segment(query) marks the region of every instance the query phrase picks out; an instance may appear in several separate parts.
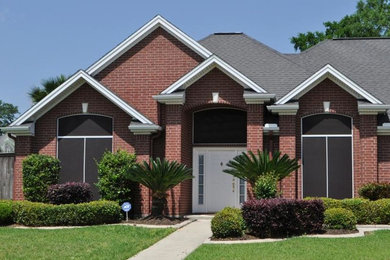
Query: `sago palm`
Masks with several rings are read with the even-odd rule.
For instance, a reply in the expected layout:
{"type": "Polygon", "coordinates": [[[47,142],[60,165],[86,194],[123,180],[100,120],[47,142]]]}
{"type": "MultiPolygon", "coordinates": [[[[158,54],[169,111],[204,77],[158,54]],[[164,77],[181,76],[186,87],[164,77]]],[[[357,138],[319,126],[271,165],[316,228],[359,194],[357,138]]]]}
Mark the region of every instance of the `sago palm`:
{"type": "Polygon", "coordinates": [[[272,157],[269,156],[268,152],[263,152],[257,149],[257,155],[250,151],[246,153],[245,152],[235,157],[226,164],[230,168],[223,171],[236,177],[244,180],[250,183],[253,188],[259,176],[268,175],[274,176],[277,181],[279,181],[286,177],[292,172],[296,170],[300,167],[296,159],[290,159],[286,153],[282,157],[280,152],[278,151],[273,152],[272,157]]]}
{"type": "Polygon", "coordinates": [[[28,93],[33,103],[37,103],[45,97],[51,92],[67,80],[67,76],[60,74],[62,75],[52,78],[46,79],[41,82],[42,87],[37,86],[33,87],[29,93],[28,93]]]}
{"type": "Polygon", "coordinates": [[[150,159],[149,163],[146,161],[136,165],[128,170],[128,176],[131,181],[137,182],[149,188],[152,192],[152,210],[151,215],[154,217],[161,217],[166,204],[167,191],[184,181],[193,178],[191,169],[186,167],[186,166],[175,161],[168,161],[164,159],[157,158],[156,160],[150,159]]]}

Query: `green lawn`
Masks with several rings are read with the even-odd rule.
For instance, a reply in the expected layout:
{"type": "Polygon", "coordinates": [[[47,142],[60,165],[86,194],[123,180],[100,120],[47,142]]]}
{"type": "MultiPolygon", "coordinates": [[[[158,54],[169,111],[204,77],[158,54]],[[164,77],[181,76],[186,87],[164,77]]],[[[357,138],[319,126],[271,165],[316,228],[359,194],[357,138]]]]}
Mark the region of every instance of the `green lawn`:
{"type": "Polygon", "coordinates": [[[20,229],[5,227],[0,228],[0,259],[126,259],[134,255],[138,252],[148,247],[164,237],[171,233],[175,229],[150,229],[137,227],[118,225],[110,225],[108,226],[97,226],[80,228],[54,230],[20,229]]]}
{"type": "Polygon", "coordinates": [[[204,245],[197,249],[187,258],[188,260],[201,259],[283,259],[322,259],[320,260],[330,259],[390,259],[390,231],[378,231],[365,237],[353,238],[337,238],[333,239],[321,238],[294,238],[279,242],[267,243],[224,245],[204,245]]]}

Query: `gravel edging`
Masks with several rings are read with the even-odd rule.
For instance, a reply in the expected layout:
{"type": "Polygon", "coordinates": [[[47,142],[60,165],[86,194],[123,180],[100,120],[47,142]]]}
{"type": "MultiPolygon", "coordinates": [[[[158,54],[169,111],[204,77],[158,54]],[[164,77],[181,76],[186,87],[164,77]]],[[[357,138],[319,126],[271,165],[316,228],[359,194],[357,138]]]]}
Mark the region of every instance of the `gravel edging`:
{"type": "MultiPolygon", "coordinates": [[[[326,234],[304,235],[300,237],[324,238],[347,238],[362,237],[366,235],[366,232],[368,232],[380,230],[390,230],[390,225],[358,225],[357,228],[359,232],[358,233],[346,234],[333,235],[331,234],[326,234]]],[[[286,240],[291,238],[283,238],[279,239],[275,238],[276,239],[270,238],[260,239],[244,240],[240,240],[220,241],[212,240],[209,238],[203,243],[206,244],[240,244],[257,243],[261,243],[278,242],[286,240]]]]}

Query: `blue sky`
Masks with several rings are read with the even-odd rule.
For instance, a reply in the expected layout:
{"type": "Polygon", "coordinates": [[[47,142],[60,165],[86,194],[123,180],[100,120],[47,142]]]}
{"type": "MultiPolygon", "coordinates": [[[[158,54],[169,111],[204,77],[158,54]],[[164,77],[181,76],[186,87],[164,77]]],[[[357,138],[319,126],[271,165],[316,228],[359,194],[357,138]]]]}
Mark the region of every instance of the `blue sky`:
{"type": "Polygon", "coordinates": [[[228,0],[158,1],[129,1],[68,0],[64,1],[42,0],[29,1],[11,0],[0,0],[0,99],[18,106],[21,113],[31,106],[27,93],[34,85],[38,85],[42,79],[62,74],[70,75],[79,69],[85,69],[104,54],[156,15],[160,14],[196,40],[201,39],[214,32],[243,32],[279,51],[287,53],[294,51],[290,38],[300,32],[323,30],[322,22],[330,20],[340,20],[344,15],[354,13],[357,0],[282,0],[232,1],[228,0]]]}

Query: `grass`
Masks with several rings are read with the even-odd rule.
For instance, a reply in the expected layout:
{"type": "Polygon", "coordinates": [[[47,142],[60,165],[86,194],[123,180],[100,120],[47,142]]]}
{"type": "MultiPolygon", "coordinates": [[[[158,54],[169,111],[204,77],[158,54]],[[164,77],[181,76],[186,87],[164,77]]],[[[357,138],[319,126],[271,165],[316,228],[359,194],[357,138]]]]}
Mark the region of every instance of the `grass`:
{"type": "Polygon", "coordinates": [[[219,245],[203,245],[193,252],[186,260],[205,259],[289,259],[322,259],[320,260],[333,259],[390,259],[390,231],[378,231],[365,237],[351,238],[337,238],[333,239],[325,238],[312,238],[304,237],[292,238],[281,242],[249,244],[219,245]]]}
{"type": "Polygon", "coordinates": [[[150,246],[159,240],[171,233],[174,229],[150,229],[137,227],[118,225],[108,225],[80,228],[49,230],[27,229],[19,229],[8,227],[4,227],[0,228],[0,259],[126,259],[134,255],[140,251],[150,246]]]}

